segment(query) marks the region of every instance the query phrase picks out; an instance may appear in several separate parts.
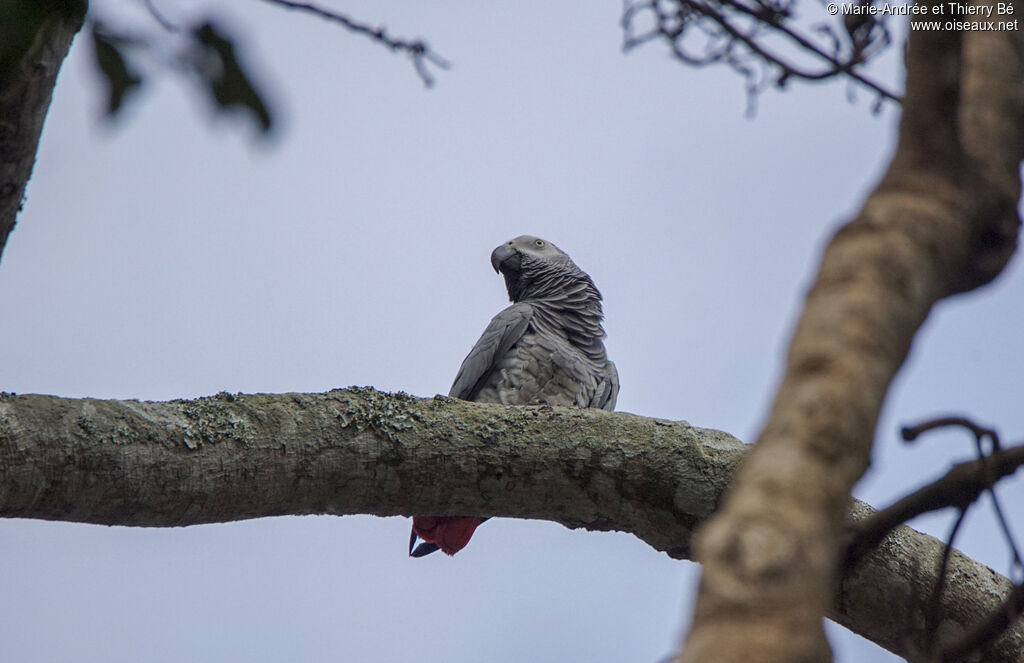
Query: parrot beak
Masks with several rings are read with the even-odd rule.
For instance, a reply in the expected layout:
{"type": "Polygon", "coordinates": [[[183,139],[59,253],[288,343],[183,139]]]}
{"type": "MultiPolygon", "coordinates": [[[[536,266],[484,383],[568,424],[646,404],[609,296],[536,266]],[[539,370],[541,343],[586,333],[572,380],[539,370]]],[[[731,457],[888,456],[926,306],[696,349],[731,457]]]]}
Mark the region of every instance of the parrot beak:
{"type": "Polygon", "coordinates": [[[521,256],[518,251],[507,244],[503,244],[494,249],[491,255],[491,263],[496,273],[506,274],[509,272],[518,272],[521,268],[521,256]]]}

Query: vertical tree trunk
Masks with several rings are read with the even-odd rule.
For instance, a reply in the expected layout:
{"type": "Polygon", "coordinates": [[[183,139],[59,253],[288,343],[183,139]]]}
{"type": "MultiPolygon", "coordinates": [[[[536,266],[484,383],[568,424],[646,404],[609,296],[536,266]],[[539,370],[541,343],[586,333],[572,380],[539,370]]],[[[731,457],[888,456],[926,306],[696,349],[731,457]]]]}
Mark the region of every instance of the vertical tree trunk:
{"type": "Polygon", "coordinates": [[[74,36],[82,27],[87,6],[85,0],[0,0],[0,256],[20,210],[27,182],[31,174],[43,125],[50,103],[58,72],[74,36]]]}
{"type": "Polygon", "coordinates": [[[1020,196],[1019,165],[1024,155],[1024,100],[1021,33],[964,31],[911,31],[908,44],[906,93],[897,149],[887,173],[855,219],[842,227],[829,244],[790,346],[785,374],[756,447],[744,461],[721,510],[696,537],[697,559],[704,564],[695,618],[679,661],[821,662],[831,660],[821,621],[835,596],[837,547],[853,485],[868,465],[876,421],[891,379],[904,361],[915,333],[938,299],[983,285],[998,275],[1015,250],[1020,222],[1015,207],[1020,196]]]}

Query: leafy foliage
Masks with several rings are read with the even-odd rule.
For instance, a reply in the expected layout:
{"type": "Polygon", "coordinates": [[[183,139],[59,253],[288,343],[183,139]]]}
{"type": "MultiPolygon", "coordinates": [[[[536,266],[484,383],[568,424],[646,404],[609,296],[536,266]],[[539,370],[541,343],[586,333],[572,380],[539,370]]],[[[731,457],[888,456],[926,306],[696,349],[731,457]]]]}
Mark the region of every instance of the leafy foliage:
{"type": "Polygon", "coordinates": [[[143,79],[122,50],[124,43],[123,39],[106,33],[101,24],[97,23],[93,25],[92,34],[96,62],[106,84],[108,96],[106,111],[108,117],[115,117],[121,109],[127,96],[142,85],[143,79]]]}
{"type": "Polygon", "coordinates": [[[225,112],[238,108],[242,109],[255,119],[263,133],[269,132],[273,125],[273,119],[265,101],[255,87],[236,55],[234,46],[229,36],[210,22],[206,22],[191,32],[198,49],[198,54],[196,70],[218,109],[225,112]]]}
{"type": "MultiPolygon", "coordinates": [[[[254,84],[249,68],[239,58],[232,36],[224,29],[207,20],[186,31],[175,31],[181,40],[169,63],[171,69],[186,75],[214,105],[219,112],[228,113],[241,109],[254,120],[261,134],[267,135],[274,127],[274,119],[267,101],[254,84]]],[[[137,61],[139,57],[151,54],[155,49],[151,41],[142,35],[118,33],[94,18],[90,24],[96,64],[107,88],[107,102],[105,112],[108,118],[117,117],[123,108],[127,98],[144,83],[145,75],[137,61]]]]}

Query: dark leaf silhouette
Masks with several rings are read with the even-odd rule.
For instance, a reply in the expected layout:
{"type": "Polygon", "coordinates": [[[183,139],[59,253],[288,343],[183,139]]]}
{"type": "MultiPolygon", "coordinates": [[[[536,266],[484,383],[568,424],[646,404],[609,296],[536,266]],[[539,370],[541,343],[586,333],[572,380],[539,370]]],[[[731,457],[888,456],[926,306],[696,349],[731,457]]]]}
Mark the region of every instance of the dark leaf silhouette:
{"type": "Polygon", "coordinates": [[[124,40],[105,32],[101,24],[95,23],[92,32],[96,63],[107,85],[108,98],[106,110],[108,117],[114,117],[121,109],[127,95],[140,86],[143,80],[139,73],[132,67],[122,48],[124,40]]]}
{"type": "Polygon", "coordinates": [[[229,37],[211,23],[207,22],[191,31],[200,50],[197,69],[218,109],[225,111],[238,107],[249,113],[258,124],[264,134],[268,133],[273,125],[273,119],[265,101],[258,92],[236,56],[234,45],[229,37]]]}

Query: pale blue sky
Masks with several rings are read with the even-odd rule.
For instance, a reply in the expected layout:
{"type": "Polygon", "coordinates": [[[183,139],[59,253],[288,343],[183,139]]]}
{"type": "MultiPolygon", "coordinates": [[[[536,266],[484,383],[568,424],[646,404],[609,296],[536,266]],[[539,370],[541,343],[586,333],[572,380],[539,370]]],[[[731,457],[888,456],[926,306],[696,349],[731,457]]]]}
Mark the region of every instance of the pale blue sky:
{"type": "MultiPolygon", "coordinates": [[[[209,3],[240,36],[283,114],[284,130],[270,146],[259,146],[173,78],[152,82],[115,128],[98,121],[101,99],[87,38],[78,38],[57,87],[24,212],[0,262],[0,389],[110,398],[170,399],[231,391],[316,391],[356,384],[426,396],[447,392],[460,362],[506,295],[487,258],[500,242],[527,232],[554,241],[592,275],[606,299],[608,349],[622,376],[618,409],[718,428],[752,442],[766,410],[791,325],[824,243],[878,179],[892,148],[896,113],[870,114],[868,94],[850,105],[844,84],[765,93],[755,119],[746,119],[743,83],[728,70],[691,70],[671,60],[657,43],[623,56],[617,3],[362,1],[328,4],[405,36],[423,36],[455,66],[425,92],[407,60],[326,23],[256,3],[209,3]]],[[[0,656],[13,661],[137,662],[204,661],[655,661],[671,652],[688,618],[697,567],[657,553],[628,535],[570,531],[547,522],[488,521],[458,557],[409,560],[406,519],[306,517],[158,531],[8,520],[0,525],[0,656]]],[[[1016,260],[995,286],[942,304],[929,320],[884,409],[873,466],[858,494],[879,507],[971,454],[965,436],[935,437],[908,451],[896,441],[897,426],[948,411],[968,413],[1014,440],[1024,437],[1021,395],[1024,276],[1016,260]]],[[[960,538],[965,551],[1005,574],[1009,557],[982,508],[960,538]]],[[[890,662],[894,657],[838,628],[829,630],[839,661],[890,662]]],[[[1011,521],[1024,533],[1024,483],[1003,486],[1011,521]]],[[[167,16],[184,22],[202,2],[161,2],[167,16]]],[[[944,537],[949,517],[925,519],[921,527],[944,537]]],[[[879,75],[898,80],[898,63],[881,65],[879,75]]],[[[94,6],[122,12],[126,3],[109,0],[94,6]]]]}

